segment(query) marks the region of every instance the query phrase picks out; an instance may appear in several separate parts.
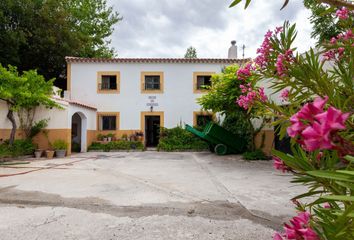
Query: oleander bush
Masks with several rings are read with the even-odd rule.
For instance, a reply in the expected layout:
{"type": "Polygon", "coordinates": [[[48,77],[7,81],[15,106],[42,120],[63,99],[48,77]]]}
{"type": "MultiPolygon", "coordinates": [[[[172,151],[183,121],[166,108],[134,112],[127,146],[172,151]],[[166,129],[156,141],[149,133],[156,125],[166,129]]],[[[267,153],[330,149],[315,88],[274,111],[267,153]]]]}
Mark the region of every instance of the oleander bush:
{"type": "Polygon", "coordinates": [[[297,34],[295,25],[290,25],[288,22],[272,31],[268,31],[254,61],[247,64],[236,73],[240,82],[241,95],[237,101],[238,105],[248,111],[255,111],[261,114],[277,119],[273,124],[279,127],[280,137],[291,136],[292,154],[287,154],[273,149],[274,169],[293,174],[293,183],[302,184],[309,188],[301,194],[292,198],[298,213],[289,223],[284,224],[284,232],[274,234],[274,240],[294,239],[299,240],[345,240],[354,239],[354,107],[354,13],[343,7],[329,10],[334,11],[335,21],[340,22],[345,29],[338,35],[321,43],[319,47],[302,54],[298,54],[293,44],[297,34]],[[286,107],[280,106],[279,102],[265,95],[262,85],[267,80],[275,93],[279,92],[280,97],[286,107]]]}
{"type": "Polygon", "coordinates": [[[208,144],[184,129],[180,126],[177,126],[177,127],[169,129],[165,128],[161,128],[160,131],[160,139],[159,143],[157,147],[159,151],[185,151],[187,150],[192,151],[196,151],[207,150],[208,148],[208,144]]]}

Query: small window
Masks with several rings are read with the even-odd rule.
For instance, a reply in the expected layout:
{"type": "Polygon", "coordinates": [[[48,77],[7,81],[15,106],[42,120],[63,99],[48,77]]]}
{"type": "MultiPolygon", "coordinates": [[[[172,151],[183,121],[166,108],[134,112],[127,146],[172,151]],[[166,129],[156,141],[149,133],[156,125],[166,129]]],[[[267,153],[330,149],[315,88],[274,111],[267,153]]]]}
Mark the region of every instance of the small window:
{"type": "Polygon", "coordinates": [[[160,90],[160,76],[156,75],[157,76],[153,75],[146,75],[145,78],[145,90],[160,90]]]}
{"type": "Polygon", "coordinates": [[[213,120],[213,116],[211,115],[197,115],[196,118],[196,125],[200,127],[204,127],[210,122],[213,120]]]}
{"type": "Polygon", "coordinates": [[[143,71],[142,73],[141,71],[141,93],[146,94],[162,94],[164,91],[164,72],[147,72],[143,71]]]}
{"type": "Polygon", "coordinates": [[[210,75],[208,76],[197,76],[197,90],[202,90],[206,88],[206,86],[211,86],[211,77],[210,75]]]}
{"type": "Polygon", "coordinates": [[[101,116],[101,130],[116,130],[116,116],[101,116]]]}
{"type": "Polygon", "coordinates": [[[101,80],[101,90],[117,90],[117,76],[115,75],[102,75],[101,80]]]}
{"type": "Polygon", "coordinates": [[[120,92],[120,72],[118,71],[106,71],[102,72],[97,72],[97,93],[100,94],[119,94],[120,92]]]}

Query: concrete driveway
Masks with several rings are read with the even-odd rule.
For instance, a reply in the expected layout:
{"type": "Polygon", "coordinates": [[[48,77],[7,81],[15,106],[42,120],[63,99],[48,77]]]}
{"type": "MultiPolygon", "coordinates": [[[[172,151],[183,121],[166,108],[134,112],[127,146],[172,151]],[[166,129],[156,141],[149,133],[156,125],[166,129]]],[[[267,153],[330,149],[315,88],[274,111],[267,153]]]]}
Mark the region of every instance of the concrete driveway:
{"type": "Polygon", "coordinates": [[[215,239],[271,239],[275,230],[280,230],[282,223],[295,214],[289,199],[305,189],[290,184],[291,176],[272,170],[272,161],[257,161],[249,162],[241,160],[240,156],[217,156],[207,153],[174,153],[142,152],[118,153],[90,153],[73,155],[71,158],[35,161],[30,164],[11,168],[0,167],[0,235],[2,240],[13,239],[61,239],[150,239],[184,239],[198,239],[202,240],[215,239]]]}

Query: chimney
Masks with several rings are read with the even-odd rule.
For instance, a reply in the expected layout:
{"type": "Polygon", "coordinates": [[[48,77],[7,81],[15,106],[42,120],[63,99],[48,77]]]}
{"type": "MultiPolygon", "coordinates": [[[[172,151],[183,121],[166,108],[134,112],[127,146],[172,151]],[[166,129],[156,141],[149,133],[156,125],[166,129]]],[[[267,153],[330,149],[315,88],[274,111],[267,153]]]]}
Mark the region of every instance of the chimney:
{"type": "Polygon", "coordinates": [[[229,49],[228,54],[228,58],[231,59],[237,59],[237,48],[236,41],[234,40],[232,40],[231,43],[232,46],[229,49]]]}

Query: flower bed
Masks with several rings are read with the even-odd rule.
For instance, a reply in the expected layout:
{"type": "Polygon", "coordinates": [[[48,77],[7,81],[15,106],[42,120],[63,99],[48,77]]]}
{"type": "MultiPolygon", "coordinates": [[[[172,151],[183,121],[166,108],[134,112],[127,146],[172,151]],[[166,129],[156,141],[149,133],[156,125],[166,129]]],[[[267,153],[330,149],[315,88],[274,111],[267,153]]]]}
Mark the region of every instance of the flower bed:
{"type": "Polygon", "coordinates": [[[138,141],[130,141],[118,140],[120,141],[104,142],[106,143],[96,142],[92,143],[92,145],[87,149],[90,151],[102,151],[106,152],[115,151],[142,151],[144,148],[144,146],[142,142],[138,141]]]}

